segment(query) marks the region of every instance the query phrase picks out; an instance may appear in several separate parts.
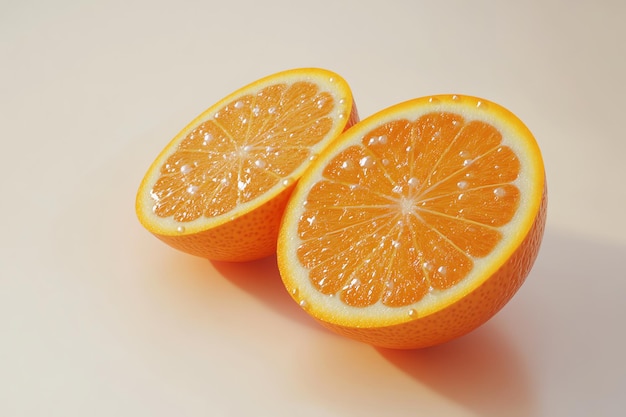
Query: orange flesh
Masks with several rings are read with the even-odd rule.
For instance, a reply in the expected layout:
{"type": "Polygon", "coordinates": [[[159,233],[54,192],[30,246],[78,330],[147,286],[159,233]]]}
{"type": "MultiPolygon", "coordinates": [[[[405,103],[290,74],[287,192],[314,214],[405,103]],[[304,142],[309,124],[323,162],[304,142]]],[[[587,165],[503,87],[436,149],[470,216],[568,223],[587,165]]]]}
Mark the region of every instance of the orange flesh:
{"type": "Polygon", "coordinates": [[[379,302],[390,307],[404,306],[417,302],[429,292],[449,288],[461,281],[473,267],[475,259],[488,255],[502,238],[498,228],[509,222],[519,206],[520,196],[518,188],[513,184],[520,172],[519,161],[511,149],[501,144],[501,135],[495,128],[483,122],[474,121],[466,122],[461,115],[450,113],[430,113],[413,122],[402,120],[387,123],[365,135],[360,145],[351,146],[332,159],[323,173],[323,178],[309,191],[304,212],[299,221],[298,234],[302,242],[297,251],[299,261],[309,271],[312,284],[323,294],[336,295],[348,306],[365,307],[379,302]]]}
{"type": "Polygon", "coordinates": [[[153,211],[159,217],[172,217],[178,222],[190,222],[203,216],[210,217],[222,215],[259,196],[287,177],[310,156],[310,147],[322,139],[330,130],[333,124],[330,113],[334,107],[334,99],[329,93],[320,91],[315,84],[301,81],[290,85],[280,84],[267,87],[256,93],[238,98],[217,111],[212,118],[198,125],[182,142],[161,168],[160,175],[150,192],[154,202],[153,211]]]}

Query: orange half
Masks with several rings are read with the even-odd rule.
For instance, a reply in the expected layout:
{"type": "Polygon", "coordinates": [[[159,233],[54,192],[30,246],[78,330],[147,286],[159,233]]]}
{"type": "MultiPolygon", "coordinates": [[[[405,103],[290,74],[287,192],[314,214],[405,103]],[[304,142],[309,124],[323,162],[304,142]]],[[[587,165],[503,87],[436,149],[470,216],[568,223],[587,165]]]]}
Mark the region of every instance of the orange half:
{"type": "Polygon", "coordinates": [[[295,300],[311,315],[327,327],[339,333],[377,346],[397,348],[417,348],[441,343],[464,334],[481,325],[505,305],[525,280],[538,253],[546,217],[546,184],[541,153],[532,134],[516,116],[497,104],[475,97],[451,95],[441,95],[412,100],[389,108],[362,121],[343,134],[326,149],[301,178],[287,206],[278,241],[278,263],[285,286],[295,300]]]}
{"type": "Polygon", "coordinates": [[[340,76],[330,71],[314,68],[304,68],[281,72],[259,80],[229,95],[198,116],[168,144],[151,165],[139,187],[136,200],[137,216],[144,227],[169,245],[190,254],[214,260],[241,261],[256,259],[275,253],[278,229],[285,205],[295,183],[318,154],[344,130],[356,122],[358,118],[349,86],[340,76]]]}

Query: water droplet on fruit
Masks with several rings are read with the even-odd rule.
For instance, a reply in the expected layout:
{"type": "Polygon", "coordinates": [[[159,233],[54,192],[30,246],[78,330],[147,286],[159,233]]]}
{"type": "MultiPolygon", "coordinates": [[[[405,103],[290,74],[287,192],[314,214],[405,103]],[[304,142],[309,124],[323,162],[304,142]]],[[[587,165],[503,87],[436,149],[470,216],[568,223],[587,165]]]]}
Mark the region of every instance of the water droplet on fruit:
{"type": "Polygon", "coordinates": [[[273,107],[268,108],[268,113],[270,114],[274,114],[276,112],[276,108],[272,106],[273,107]]]}
{"type": "Polygon", "coordinates": [[[185,232],[185,227],[183,226],[178,226],[176,230],[178,231],[176,232],[183,233],[185,232]]]}
{"type": "Polygon", "coordinates": [[[468,182],[463,180],[457,183],[457,187],[460,189],[466,189],[468,186],[468,182]]]}
{"type": "Polygon", "coordinates": [[[266,167],[266,162],[263,160],[259,159],[255,161],[254,164],[257,168],[262,169],[266,167]]]}
{"type": "Polygon", "coordinates": [[[243,103],[243,102],[239,100],[240,101],[235,102],[234,105],[235,108],[238,109],[242,108],[244,104],[243,103]]]}
{"type": "Polygon", "coordinates": [[[410,309],[408,312],[409,317],[413,318],[417,318],[417,311],[414,309],[410,309]]]}
{"type": "Polygon", "coordinates": [[[437,269],[437,271],[440,275],[445,276],[447,272],[447,267],[445,266],[439,266],[437,269]]]}
{"type": "Polygon", "coordinates": [[[383,145],[387,143],[387,136],[383,135],[379,136],[372,136],[368,142],[368,145],[372,145],[379,144],[383,145]]]}
{"type": "Polygon", "coordinates": [[[298,290],[297,288],[293,288],[291,291],[291,293],[294,297],[295,296],[298,294],[298,290]]]}
{"type": "Polygon", "coordinates": [[[195,185],[189,185],[187,188],[187,192],[191,194],[195,194],[198,191],[199,187],[195,185]]]}
{"type": "Polygon", "coordinates": [[[308,302],[305,300],[301,300],[299,303],[300,307],[304,308],[305,310],[308,306],[308,302]]]}
{"type": "Polygon", "coordinates": [[[373,166],[374,164],[374,159],[370,156],[365,156],[359,160],[359,165],[364,168],[369,168],[373,166]]]}
{"type": "Polygon", "coordinates": [[[419,181],[416,177],[412,177],[408,180],[408,184],[409,186],[414,188],[418,186],[419,185],[419,181]]]}
{"type": "Polygon", "coordinates": [[[180,168],[180,172],[183,174],[188,174],[192,169],[187,163],[180,168]]]}
{"type": "Polygon", "coordinates": [[[506,191],[504,188],[500,187],[497,188],[493,190],[495,191],[493,191],[497,198],[498,197],[503,197],[506,195],[506,191]]]}

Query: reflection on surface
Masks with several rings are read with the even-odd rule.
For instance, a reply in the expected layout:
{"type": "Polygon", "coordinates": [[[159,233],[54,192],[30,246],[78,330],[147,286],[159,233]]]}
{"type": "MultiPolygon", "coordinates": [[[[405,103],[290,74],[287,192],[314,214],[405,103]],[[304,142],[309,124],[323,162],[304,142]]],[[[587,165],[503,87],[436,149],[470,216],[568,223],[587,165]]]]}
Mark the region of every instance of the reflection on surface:
{"type": "Polygon", "coordinates": [[[436,391],[462,406],[471,410],[482,416],[533,416],[534,400],[528,378],[519,354],[494,325],[489,324],[464,337],[442,345],[420,350],[406,351],[379,349],[379,353],[390,362],[416,380],[431,387],[436,391]]]}

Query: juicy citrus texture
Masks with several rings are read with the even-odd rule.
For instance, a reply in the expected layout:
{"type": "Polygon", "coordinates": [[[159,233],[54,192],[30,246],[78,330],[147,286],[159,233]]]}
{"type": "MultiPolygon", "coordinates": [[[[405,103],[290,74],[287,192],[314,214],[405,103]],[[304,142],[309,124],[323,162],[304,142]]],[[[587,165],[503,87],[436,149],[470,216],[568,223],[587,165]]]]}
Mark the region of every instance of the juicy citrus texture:
{"type": "Polygon", "coordinates": [[[306,68],[282,72],[262,79],[233,93],[205,111],[180,132],[160,154],[149,169],[139,188],[136,203],[138,218],[147,229],[169,245],[191,254],[215,260],[242,261],[260,258],[274,253],[280,220],[286,203],[296,181],[320,151],[332,140],[358,120],[350,89],[345,81],[335,73],[320,69],[306,68]]]}
{"type": "Polygon", "coordinates": [[[383,111],[361,122],[345,133],[322,154],[300,181],[287,207],[279,238],[278,259],[283,281],[295,300],[310,314],[332,330],[378,346],[400,348],[413,348],[437,344],[466,333],[488,320],[508,301],[522,284],[536,258],[543,233],[546,214],[545,178],[541,154],[531,133],[515,116],[497,104],[473,97],[437,96],[406,102],[383,111]]]}

